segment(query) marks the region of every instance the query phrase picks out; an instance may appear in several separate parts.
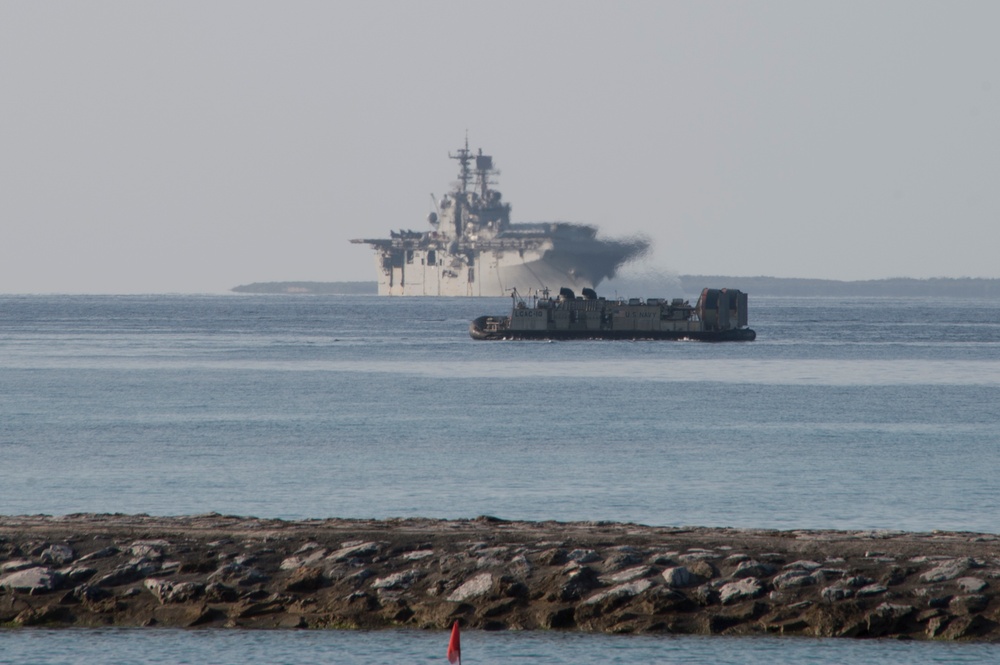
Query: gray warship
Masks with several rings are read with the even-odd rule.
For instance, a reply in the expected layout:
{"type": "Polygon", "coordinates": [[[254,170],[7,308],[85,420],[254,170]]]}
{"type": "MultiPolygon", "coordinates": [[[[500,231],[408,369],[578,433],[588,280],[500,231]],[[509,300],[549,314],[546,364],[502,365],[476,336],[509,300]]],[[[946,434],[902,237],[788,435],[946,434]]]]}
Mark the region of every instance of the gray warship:
{"type": "Polygon", "coordinates": [[[557,298],[550,298],[548,292],[526,298],[512,292],[513,307],[510,316],[480,316],[470,323],[470,336],[477,340],[515,340],[538,339],[553,340],[586,339],[651,340],[753,341],[757,333],[748,327],[747,294],[735,289],[703,289],[697,304],[693,306],[685,299],[636,298],[607,300],[599,297],[593,289],[584,289],[580,298],[571,289],[563,287],[557,298]]]}
{"type": "Polygon", "coordinates": [[[465,147],[448,156],[460,163],[458,180],[453,190],[435,204],[436,209],[428,215],[429,231],[392,231],[389,238],[350,240],[356,244],[366,244],[375,249],[379,295],[422,296],[505,296],[515,289],[524,293],[559,285],[575,289],[594,288],[603,280],[614,276],[619,267],[647,252],[650,243],[643,239],[618,240],[598,238],[596,227],[564,222],[510,223],[511,205],[503,201],[500,192],[491,188],[498,174],[491,156],[470,152],[466,138],[465,147]]]}

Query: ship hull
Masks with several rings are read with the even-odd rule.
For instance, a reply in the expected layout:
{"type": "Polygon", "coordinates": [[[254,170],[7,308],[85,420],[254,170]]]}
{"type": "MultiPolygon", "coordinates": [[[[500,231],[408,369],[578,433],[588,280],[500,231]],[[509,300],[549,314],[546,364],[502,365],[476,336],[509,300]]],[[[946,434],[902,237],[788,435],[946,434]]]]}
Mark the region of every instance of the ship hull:
{"type": "Polygon", "coordinates": [[[375,262],[378,270],[378,293],[385,296],[462,296],[487,297],[508,296],[513,289],[526,294],[563,284],[575,290],[594,288],[604,279],[613,275],[618,263],[614,257],[596,261],[592,256],[609,256],[606,247],[561,249],[548,240],[540,243],[537,248],[473,251],[460,255],[419,248],[398,252],[398,257],[388,252],[377,254],[375,262]]]}

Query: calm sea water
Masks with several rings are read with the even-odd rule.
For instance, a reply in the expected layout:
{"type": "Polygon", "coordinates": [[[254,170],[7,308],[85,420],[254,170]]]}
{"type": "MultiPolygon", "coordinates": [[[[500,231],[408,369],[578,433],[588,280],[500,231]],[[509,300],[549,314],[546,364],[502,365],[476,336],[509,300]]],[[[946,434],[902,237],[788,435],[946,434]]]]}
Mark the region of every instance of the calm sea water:
{"type": "MultiPolygon", "coordinates": [[[[652,524],[748,527],[1000,531],[1000,302],[987,300],[753,298],[750,317],[759,339],[749,344],[626,342],[473,342],[466,332],[471,317],[509,310],[507,299],[396,299],[300,296],[0,296],[0,514],[96,512],[179,514],[208,512],[290,518],[417,516],[453,518],[488,514],[510,519],[611,520],[652,524]]],[[[33,631],[0,637],[4,650],[43,647],[39,662],[83,662],[75,650],[62,654],[66,641],[139,645],[149,653],[114,662],[235,662],[228,650],[264,649],[260,662],[313,662],[319,653],[332,662],[437,662],[437,647],[420,656],[425,634],[297,634],[33,631]],[[164,642],[179,641],[202,658],[156,657],[164,642]]],[[[853,660],[851,649],[863,648],[866,661],[909,662],[912,648],[927,662],[959,662],[980,652],[960,648],[773,640],[674,640],[490,635],[484,645],[501,638],[504,651],[474,662],[509,662],[512,649],[551,662],[773,662],[778,654],[840,654],[822,662],[853,660]]]]}
{"type": "MultiPolygon", "coordinates": [[[[281,665],[329,663],[339,665],[445,665],[448,634],[406,631],[375,632],[319,631],[192,631],[149,629],[119,630],[29,630],[0,632],[0,664],[46,663],[52,665],[212,664],[281,665]]],[[[500,633],[475,631],[462,634],[462,652],[464,665],[575,665],[580,663],[610,665],[774,665],[778,664],[841,665],[848,663],[871,665],[934,663],[995,663],[1000,651],[996,645],[886,641],[863,641],[791,638],[668,637],[587,635],[571,633],[500,633]]]]}

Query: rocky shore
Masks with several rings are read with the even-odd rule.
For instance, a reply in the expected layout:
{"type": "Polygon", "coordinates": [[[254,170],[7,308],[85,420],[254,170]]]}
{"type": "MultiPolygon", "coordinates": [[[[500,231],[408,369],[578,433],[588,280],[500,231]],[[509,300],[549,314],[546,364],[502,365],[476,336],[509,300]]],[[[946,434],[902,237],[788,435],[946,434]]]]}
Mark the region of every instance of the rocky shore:
{"type": "Polygon", "coordinates": [[[0,516],[0,624],[4,626],[161,626],[274,628],[447,628],[455,620],[472,629],[505,630],[555,629],[619,633],[754,634],[1000,641],[1000,536],[990,534],[755,530],[653,527],[614,523],[509,522],[489,517],[452,521],[421,519],[280,521],[209,514],[183,517],[79,514],[67,516],[0,516]]]}

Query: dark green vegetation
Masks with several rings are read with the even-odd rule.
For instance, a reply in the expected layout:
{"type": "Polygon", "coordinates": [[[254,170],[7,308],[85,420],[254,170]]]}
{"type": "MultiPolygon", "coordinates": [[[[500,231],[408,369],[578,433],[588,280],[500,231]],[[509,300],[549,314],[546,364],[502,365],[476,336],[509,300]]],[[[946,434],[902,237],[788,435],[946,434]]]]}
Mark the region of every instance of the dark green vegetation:
{"type": "MultiPolygon", "coordinates": [[[[845,281],[797,278],[682,275],[677,277],[681,286],[677,291],[684,294],[699,294],[704,286],[713,285],[737,288],[754,296],[817,296],[866,297],[889,296],[893,297],[1000,298],[1000,279],[966,278],[938,278],[922,279],[900,278],[858,281],[845,281]]],[[[377,283],[372,281],[328,282],[299,281],[255,283],[234,287],[232,291],[238,293],[271,294],[377,295],[377,283]]],[[[637,295],[659,295],[648,293],[648,287],[640,288],[627,279],[619,279],[614,282],[615,291],[637,295]]],[[[608,285],[598,289],[602,294],[608,292],[608,285]]]]}

